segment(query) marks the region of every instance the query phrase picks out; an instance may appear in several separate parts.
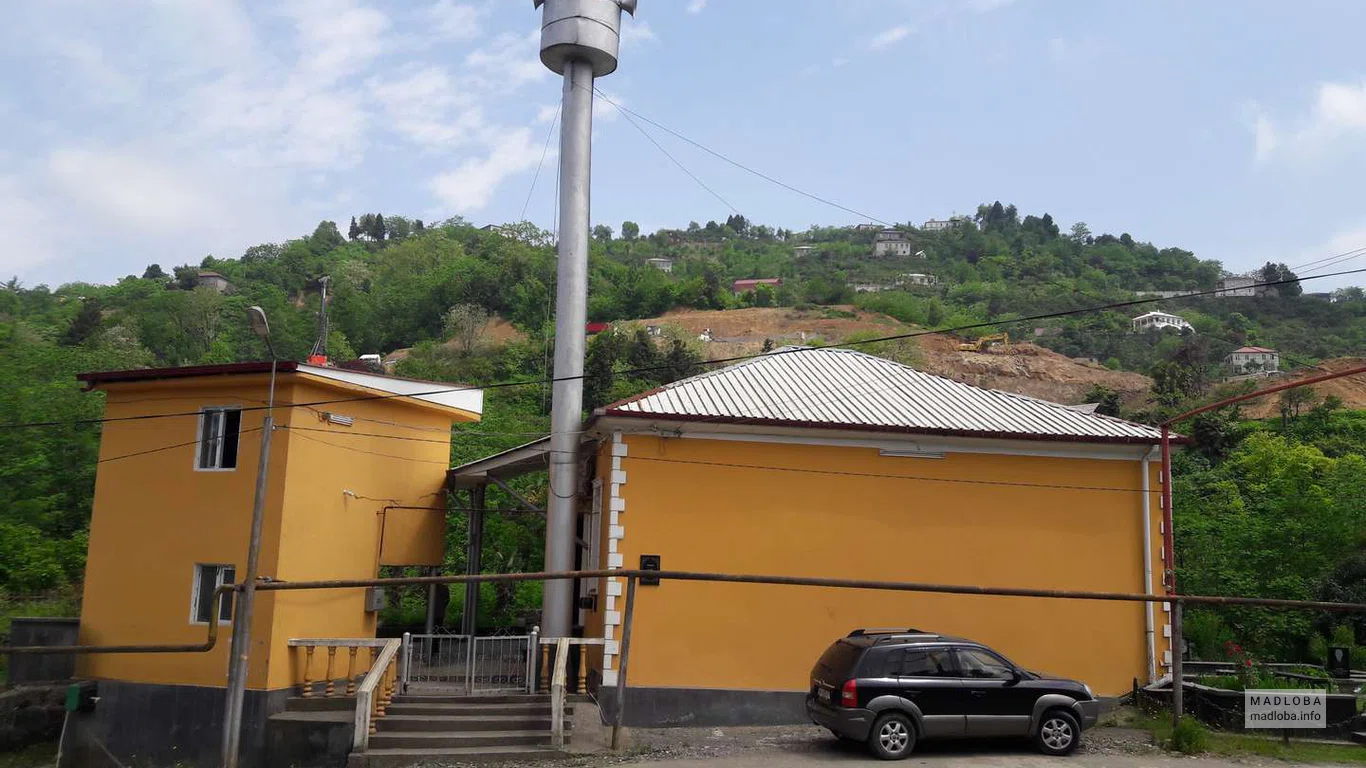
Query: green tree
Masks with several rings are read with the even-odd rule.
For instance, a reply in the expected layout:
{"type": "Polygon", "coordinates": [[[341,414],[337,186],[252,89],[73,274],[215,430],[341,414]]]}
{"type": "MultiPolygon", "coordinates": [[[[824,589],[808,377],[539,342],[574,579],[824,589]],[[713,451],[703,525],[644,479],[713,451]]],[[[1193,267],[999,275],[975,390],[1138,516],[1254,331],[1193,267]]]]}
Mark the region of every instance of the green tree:
{"type": "Polygon", "coordinates": [[[82,302],[80,307],[63,337],[63,344],[70,346],[83,344],[100,329],[103,321],[103,306],[101,301],[95,297],[82,302]]]}
{"type": "Polygon", "coordinates": [[[624,221],[621,226],[621,235],[623,239],[630,241],[637,239],[640,232],[639,225],[631,221],[624,221]]]}
{"type": "Polygon", "coordinates": [[[165,273],[160,265],[154,263],[147,267],[142,276],[143,279],[162,281],[168,279],[169,276],[165,273]]]}
{"type": "Polygon", "coordinates": [[[1095,384],[1083,398],[1083,402],[1099,404],[1095,413],[1113,417],[1119,417],[1122,401],[1119,393],[1102,384],[1095,384]]]}
{"type": "Polygon", "coordinates": [[[361,235],[362,231],[355,216],[352,215],[348,232],[348,238],[350,241],[354,241],[361,235]]]}
{"type": "Polygon", "coordinates": [[[592,234],[593,238],[598,241],[603,243],[610,242],[613,237],[613,229],[609,226],[604,224],[600,224],[593,227],[592,234]]]}

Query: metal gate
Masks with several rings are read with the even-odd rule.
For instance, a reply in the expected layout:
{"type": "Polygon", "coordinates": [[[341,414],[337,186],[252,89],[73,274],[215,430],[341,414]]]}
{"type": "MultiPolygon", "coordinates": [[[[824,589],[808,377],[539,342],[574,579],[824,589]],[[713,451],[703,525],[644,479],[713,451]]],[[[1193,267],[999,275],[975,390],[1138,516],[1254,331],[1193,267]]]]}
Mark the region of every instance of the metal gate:
{"type": "Polygon", "coordinates": [[[530,635],[487,637],[436,634],[436,635],[405,635],[402,688],[405,693],[459,695],[475,695],[497,693],[530,693],[534,687],[536,658],[532,652],[534,637],[530,635]]]}

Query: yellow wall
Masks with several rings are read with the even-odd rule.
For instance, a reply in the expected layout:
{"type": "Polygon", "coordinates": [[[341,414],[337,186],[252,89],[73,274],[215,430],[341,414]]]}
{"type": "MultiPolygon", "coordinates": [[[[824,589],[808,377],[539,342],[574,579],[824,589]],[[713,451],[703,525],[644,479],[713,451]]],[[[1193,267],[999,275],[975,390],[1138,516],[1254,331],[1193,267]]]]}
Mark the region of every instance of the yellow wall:
{"type": "MultiPolygon", "coordinates": [[[[661,554],[664,569],[1126,592],[1142,592],[1140,462],[952,453],[941,459],[881,457],[876,449],[628,436],[621,549],[626,569],[638,566],[640,554],[661,554]],[[946,480],[1120,488],[1123,492],[1036,488],[946,480]],[[724,467],[717,463],[784,467],[785,471],[724,467]],[[866,475],[897,475],[928,479],[881,478],[866,475]]],[[[805,690],[811,665],[830,642],[857,627],[911,627],[968,637],[991,645],[1026,667],[1076,677],[1108,695],[1129,689],[1132,678],[1147,679],[1143,608],[1140,604],[676,582],[638,589],[629,682],[631,686],[785,690],[805,690]]],[[[1152,463],[1154,575],[1160,583],[1156,462],[1152,463]]],[[[597,468],[606,485],[611,467],[609,447],[604,444],[597,468]]],[[[1159,659],[1166,646],[1161,630],[1168,614],[1155,610],[1159,659]]]]}
{"type": "MultiPolygon", "coordinates": [[[[352,427],[329,425],[308,409],[297,413],[289,436],[291,463],[284,489],[285,521],[281,535],[279,568],[268,575],[287,581],[374,578],[378,575],[381,519],[385,521],[384,548],[396,564],[440,564],[444,552],[445,514],[395,509],[381,515],[388,505],[438,507],[444,504],[442,489],[449,462],[450,416],[392,401],[370,400],[317,407],[356,419],[352,427]],[[432,555],[432,541],[438,544],[435,559],[423,559],[432,555]]],[[[280,688],[302,679],[303,652],[287,648],[288,638],[375,636],[375,615],[363,612],[364,589],[335,590],[264,593],[275,606],[275,640],[271,646],[269,688],[280,688]]],[[[338,398],[334,389],[318,385],[301,385],[294,396],[302,403],[338,398]]],[[[325,660],[315,655],[313,673],[319,677],[325,660]]]]}
{"type": "MultiPolygon", "coordinates": [[[[151,644],[204,642],[207,626],[190,623],[195,563],[234,564],[240,576],[245,566],[263,411],[244,412],[236,472],[198,472],[195,468],[198,416],[173,417],[105,423],[102,431],[83,596],[80,639],[83,644],[151,644]]],[[[105,413],[110,418],[196,411],[206,405],[257,407],[267,400],[267,376],[232,376],[119,385],[108,392],[105,413]]],[[[78,674],[87,678],[220,686],[226,681],[230,626],[221,625],[218,647],[206,654],[131,654],[78,656],[78,674]]],[[[261,573],[272,573],[276,561],[282,484],[272,483],[267,503],[261,557],[261,573]]],[[[277,434],[272,446],[271,476],[282,479],[289,468],[289,444],[277,434]]],[[[270,642],[272,614],[269,605],[258,603],[252,634],[262,643],[270,642]]],[[[264,665],[253,665],[248,684],[259,688],[264,682],[264,665]]],[[[279,411],[276,424],[289,424],[292,413],[279,411]]],[[[287,384],[276,397],[288,398],[287,384]]]]}
{"type": "MultiPolygon", "coordinates": [[[[104,427],[92,519],[80,639],[91,644],[195,643],[204,640],[207,627],[190,623],[194,563],[234,564],[240,579],[244,571],[263,411],[245,412],[236,472],[195,472],[196,416],[107,423],[104,427]],[[188,445],[116,460],[120,456],[184,443],[188,445]]],[[[261,576],[292,581],[376,576],[381,523],[384,519],[386,564],[439,564],[446,525],[442,512],[395,511],[380,515],[385,505],[439,507],[443,501],[440,491],[449,462],[449,425],[457,416],[392,400],[355,401],[324,406],[277,409],[260,570],[261,576]],[[352,427],[335,426],[319,418],[323,409],[356,418],[352,427]]],[[[258,593],[248,687],[278,689],[302,679],[287,643],[290,638],[374,637],[374,616],[363,613],[363,590],[258,593]]],[[[196,411],[204,405],[262,405],[266,399],[266,376],[228,376],[110,385],[105,413],[110,417],[196,411]]],[[[219,645],[209,654],[110,655],[82,657],[79,674],[87,677],[156,683],[219,686],[225,684],[230,626],[222,625],[219,645]]],[[[346,398],[347,391],[297,375],[281,375],[276,395],[280,405],[346,398]]],[[[314,658],[315,678],[326,659],[314,658]]]]}

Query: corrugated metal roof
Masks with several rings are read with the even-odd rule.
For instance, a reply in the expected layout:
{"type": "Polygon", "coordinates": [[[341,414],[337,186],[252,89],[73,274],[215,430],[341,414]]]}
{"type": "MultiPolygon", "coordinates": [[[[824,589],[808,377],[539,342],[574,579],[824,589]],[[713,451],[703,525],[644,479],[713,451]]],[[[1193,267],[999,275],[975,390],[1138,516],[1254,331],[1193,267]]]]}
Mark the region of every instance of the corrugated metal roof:
{"type": "Polygon", "coordinates": [[[788,348],[675,383],[607,407],[605,415],[668,418],[689,421],[743,422],[944,434],[1097,442],[1148,443],[1161,439],[1157,429],[1038,399],[969,385],[909,368],[898,363],[846,348],[788,348]]]}

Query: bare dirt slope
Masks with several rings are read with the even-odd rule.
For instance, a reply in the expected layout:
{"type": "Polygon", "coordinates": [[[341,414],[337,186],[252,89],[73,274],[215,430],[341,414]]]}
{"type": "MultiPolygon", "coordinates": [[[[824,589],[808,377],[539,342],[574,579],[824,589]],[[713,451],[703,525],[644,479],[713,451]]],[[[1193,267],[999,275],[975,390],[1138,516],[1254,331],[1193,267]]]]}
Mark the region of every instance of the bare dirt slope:
{"type": "MultiPolygon", "coordinates": [[[[919,367],[928,372],[971,384],[1069,404],[1080,403],[1091,388],[1099,383],[1118,392],[1132,404],[1146,396],[1152,380],[1140,374],[1112,371],[1098,364],[1077,361],[1033,344],[1012,344],[1008,351],[999,347],[985,353],[959,351],[958,346],[963,340],[953,336],[933,334],[916,338],[923,360],[919,367]]],[[[758,353],[768,338],[777,346],[818,342],[835,343],[859,332],[892,335],[917,330],[884,315],[859,311],[851,307],[834,307],[802,311],[785,308],[757,308],[723,311],[676,311],[659,318],[639,321],[644,324],[673,325],[699,336],[709,329],[713,340],[705,345],[711,360],[758,353]]]]}
{"type": "MultiPolygon", "coordinates": [[[[1335,396],[1341,399],[1347,408],[1353,410],[1366,410],[1366,375],[1358,375],[1334,380],[1311,386],[1319,401],[1329,396],[1335,396]]],[[[1323,362],[1315,368],[1300,369],[1284,377],[1257,380],[1257,389],[1309,378],[1331,372],[1366,366],[1366,358],[1339,358],[1323,362]]],[[[1279,417],[1280,413],[1280,394],[1274,394],[1248,402],[1242,407],[1245,418],[1260,419],[1279,417]]]]}

